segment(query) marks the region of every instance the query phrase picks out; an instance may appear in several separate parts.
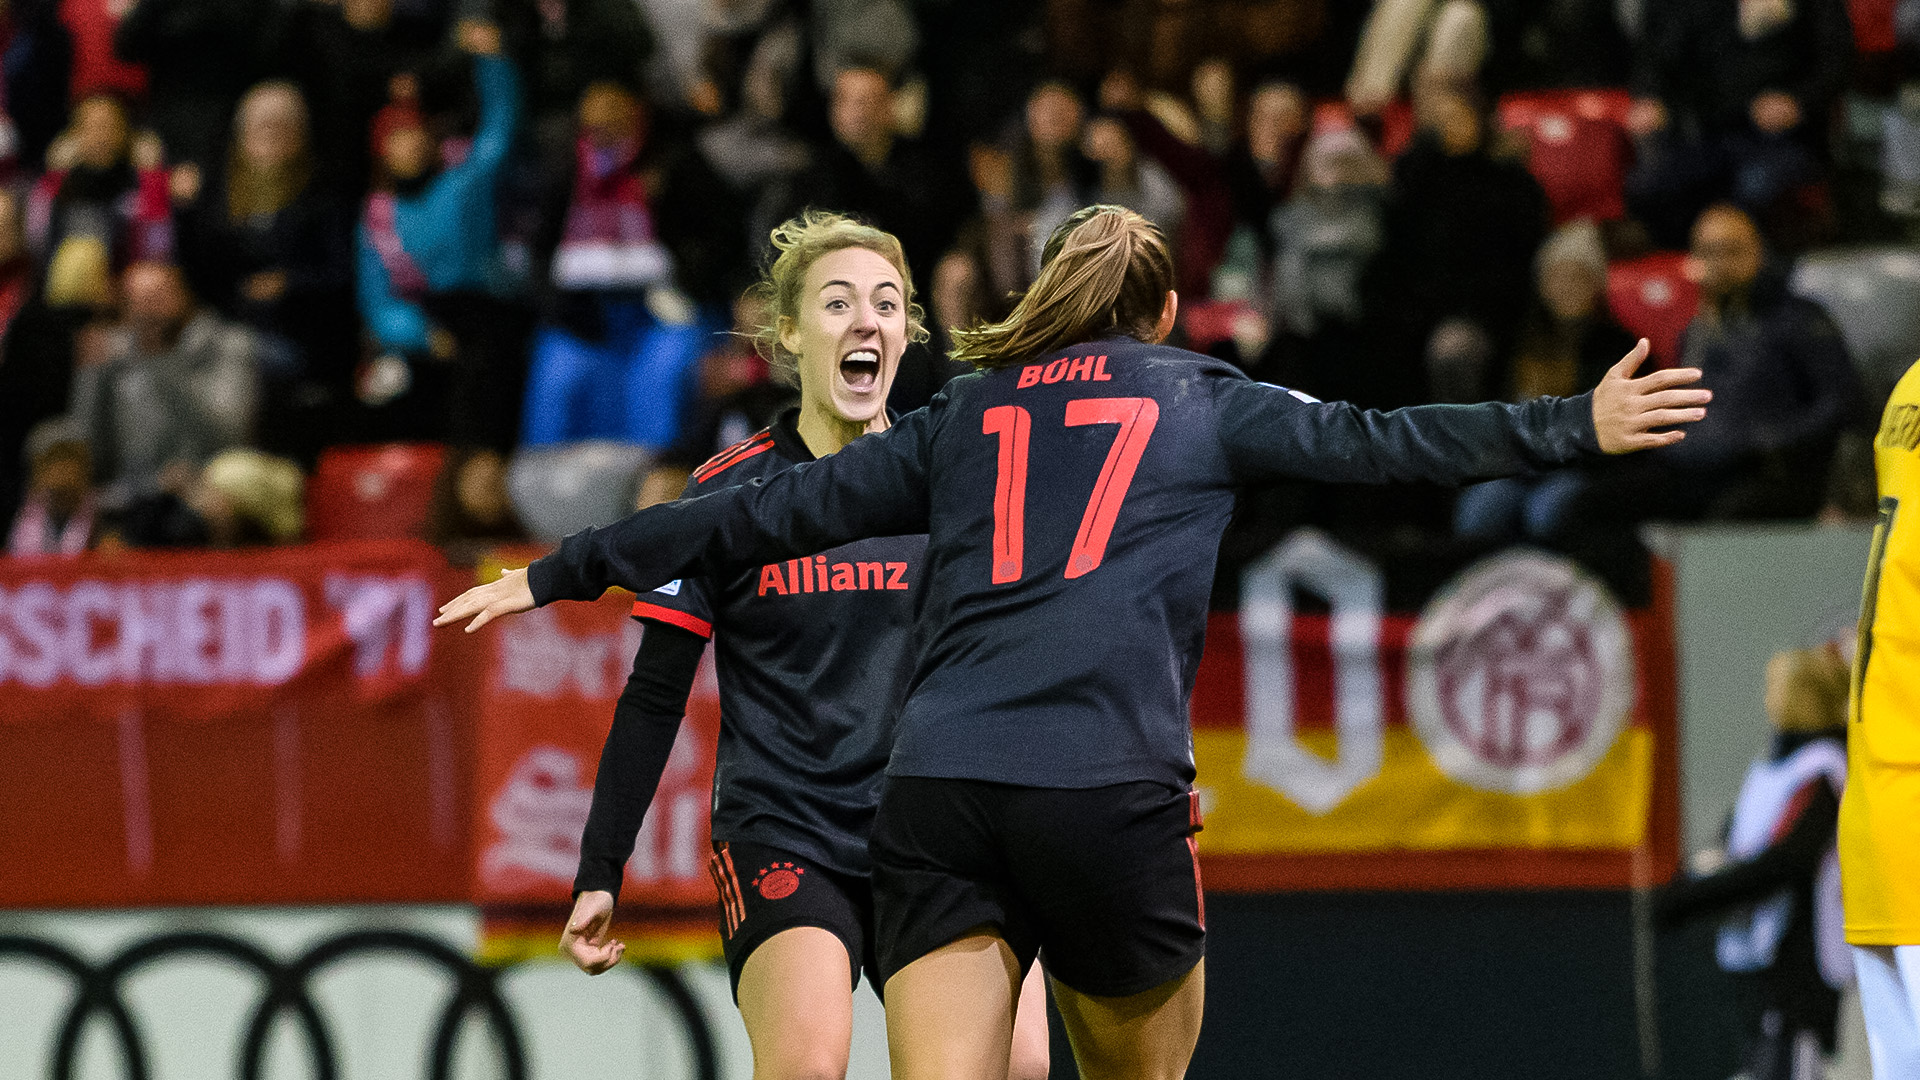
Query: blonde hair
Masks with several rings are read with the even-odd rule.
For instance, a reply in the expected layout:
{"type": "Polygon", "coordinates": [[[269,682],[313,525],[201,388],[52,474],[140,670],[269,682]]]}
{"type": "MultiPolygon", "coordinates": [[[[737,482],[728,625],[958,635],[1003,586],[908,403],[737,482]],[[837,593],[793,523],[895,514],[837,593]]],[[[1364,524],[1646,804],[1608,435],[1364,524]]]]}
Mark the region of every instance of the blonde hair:
{"type": "Polygon", "coordinates": [[[1144,337],[1154,330],[1173,284],[1173,262],[1165,236],[1157,226],[1134,211],[1114,205],[1095,205],[1076,212],[1053,231],[1044,248],[1042,271],[1005,321],[953,331],[953,358],[985,369],[1009,366],[1064,347],[1115,333],[1144,337]]]}
{"type": "Polygon", "coordinates": [[[773,229],[769,237],[776,256],[750,293],[766,304],[766,321],[750,335],[756,349],[783,382],[798,385],[798,358],[779,342],[782,324],[799,320],[801,294],[808,271],[817,260],[833,252],[854,248],[868,250],[887,260],[900,274],[907,318],[907,341],[916,343],[928,340],[922,307],[914,300],[913,284],[902,246],[895,235],[844,215],[826,211],[808,210],[773,229]]]}
{"type": "Polygon", "coordinates": [[[289,461],[246,448],[227,450],[211,459],[201,472],[201,482],[227,499],[238,519],[253,526],[275,543],[290,543],[299,539],[304,525],[304,477],[298,466],[289,461]]]}
{"type": "Polygon", "coordinates": [[[1850,674],[1847,665],[1834,648],[1825,647],[1782,651],[1771,658],[1767,668],[1767,707],[1773,725],[1778,731],[1795,734],[1817,734],[1846,728],[1850,674]]]}

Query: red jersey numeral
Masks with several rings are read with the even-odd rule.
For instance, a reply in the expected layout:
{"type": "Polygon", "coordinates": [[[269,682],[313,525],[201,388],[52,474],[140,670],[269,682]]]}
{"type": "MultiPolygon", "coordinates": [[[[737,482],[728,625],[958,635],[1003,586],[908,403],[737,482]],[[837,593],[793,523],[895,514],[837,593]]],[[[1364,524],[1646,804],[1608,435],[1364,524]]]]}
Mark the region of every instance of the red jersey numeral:
{"type": "MultiPolygon", "coordinates": [[[[1089,573],[1101,565],[1118,516],[1159,416],[1158,403],[1150,398],[1093,398],[1068,401],[1064,421],[1067,427],[1112,424],[1120,426],[1092,492],[1068,560],[1065,577],[1071,580],[1089,573]]],[[[993,583],[1002,584],[1018,580],[1023,570],[1024,539],[1024,510],[1031,414],[1024,407],[1008,405],[987,409],[983,417],[983,433],[1000,437],[994,502],[993,583]]]]}
{"type": "Polygon", "coordinates": [[[993,583],[1000,584],[1018,580],[1022,572],[1024,544],[1024,508],[1031,420],[1029,411],[1021,406],[1005,405],[987,409],[983,417],[983,434],[999,435],[997,474],[994,499],[993,583]]]}

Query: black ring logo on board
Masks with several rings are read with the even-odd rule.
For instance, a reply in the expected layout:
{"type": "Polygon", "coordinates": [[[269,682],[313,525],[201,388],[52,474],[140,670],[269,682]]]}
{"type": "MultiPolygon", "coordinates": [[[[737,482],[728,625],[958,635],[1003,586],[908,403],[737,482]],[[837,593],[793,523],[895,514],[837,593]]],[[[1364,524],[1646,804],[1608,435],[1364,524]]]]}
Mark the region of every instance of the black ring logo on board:
{"type": "MultiPolygon", "coordinates": [[[[266,987],[243,1034],[236,1075],[242,1080],[260,1080],[272,1023],[284,1013],[291,1015],[309,1055],[315,1080],[339,1080],[338,1059],[331,1029],[308,993],[311,977],[341,960],[365,954],[397,955],[426,961],[454,977],[456,992],[441,1011],[425,1061],[426,1080],[448,1080],[462,1022],[476,1010],[486,1023],[508,1080],[527,1080],[528,1072],[519,1023],[498,988],[499,978],[513,966],[484,967],[437,939],[409,931],[372,929],[347,932],[319,942],[291,964],[281,962],[247,941],[220,933],[192,931],[156,935],[133,944],[99,967],[57,944],[31,937],[0,934],[0,962],[14,957],[35,961],[71,976],[80,989],[60,1026],[49,1073],[51,1080],[72,1080],[82,1033],[96,1013],[104,1017],[117,1044],[127,1080],[152,1080],[142,1030],[121,996],[121,984],[130,975],[161,959],[182,954],[223,959],[259,974],[266,987]]],[[[719,1067],[713,1034],[690,988],[673,967],[630,965],[666,997],[686,1034],[699,1080],[719,1080],[719,1067]]]]}

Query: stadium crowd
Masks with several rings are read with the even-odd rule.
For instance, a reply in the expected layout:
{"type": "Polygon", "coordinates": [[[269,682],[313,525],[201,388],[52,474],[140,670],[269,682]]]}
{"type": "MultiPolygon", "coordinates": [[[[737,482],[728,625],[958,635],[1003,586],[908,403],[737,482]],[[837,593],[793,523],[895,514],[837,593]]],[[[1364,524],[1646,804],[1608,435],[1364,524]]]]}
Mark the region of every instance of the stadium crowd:
{"type": "MultiPolygon", "coordinates": [[[[1522,538],[1573,548],[1639,519],[1856,516],[1873,506],[1865,436],[1890,384],[1856,354],[1875,328],[1839,325],[1793,275],[1796,257],[1841,243],[1901,243],[1920,205],[1920,93],[1901,93],[1913,53],[1895,0],[1379,0],[1371,5],[1319,0],[503,0],[12,0],[0,18],[0,173],[0,513],[13,555],[71,554],[96,546],[226,546],[300,539],[307,487],[350,445],[434,446],[426,532],[441,542],[523,539],[532,517],[515,470],[570,468],[567,447],[615,442],[647,451],[601,476],[623,504],[675,496],[690,467],[764,424],[788,399],[740,336],[759,314],[742,296],[776,222],[810,204],[854,213],[901,237],[935,336],[905,359],[893,404],[915,408],[958,370],[943,358],[949,328],[1000,315],[1036,272],[1040,241],[1077,206],[1123,203],[1159,224],[1176,244],[1184,345],[1238,362],[1255,377],[1374,407],[1581,392],[1645,334],[1661,363],[1703,366],[1713,414],[1684,444],[1637,459],[1447,492],[1280,489],[1249,501],[1227,567],[1302,522],[1349,534],[1495,544],[1522,538]]],[[[1842,282],[1857,291],[1915,279],[1880,260],[1842,282]]]]}

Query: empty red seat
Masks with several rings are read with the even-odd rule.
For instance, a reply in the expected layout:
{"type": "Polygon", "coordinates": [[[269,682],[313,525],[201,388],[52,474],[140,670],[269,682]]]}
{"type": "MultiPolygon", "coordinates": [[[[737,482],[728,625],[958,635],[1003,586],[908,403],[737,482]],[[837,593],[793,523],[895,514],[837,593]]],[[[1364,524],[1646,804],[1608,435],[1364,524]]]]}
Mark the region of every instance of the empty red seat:
{"type": "Polygon", "coordinates": [[[425,536],[435,484],[445,462],[446,448],[438,444],[386,444],[329,448],[321,456],[307,488],[307,521],[310,540],[378,539],[425,536]]]}
{"type": "Polygon", "coordinates": [[[1556,224],[1584,217],[1603,222],[1625,216],[1624,185],[1632,160],[1632,143],[1625,129],[1625,116],[1631,100],[1623,90],[1565,90],[1518,93],[1501,98],[1497,119],[1503,129],[1524,133],[1529,145],[1528,167],[1548,196],[1556,224]]]}
{"type": "Polygon", "coordinates": [[[1699,288],[1685,273],[1685,253],[1660,252],[1610,265],[1608,276],[1608,303],[1616,319],[1627,331],[1650,340],[1654,366],[1665,367],[1678,366],[1680,335],[1698,310],[1699,288]]]}

